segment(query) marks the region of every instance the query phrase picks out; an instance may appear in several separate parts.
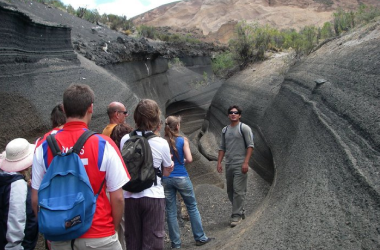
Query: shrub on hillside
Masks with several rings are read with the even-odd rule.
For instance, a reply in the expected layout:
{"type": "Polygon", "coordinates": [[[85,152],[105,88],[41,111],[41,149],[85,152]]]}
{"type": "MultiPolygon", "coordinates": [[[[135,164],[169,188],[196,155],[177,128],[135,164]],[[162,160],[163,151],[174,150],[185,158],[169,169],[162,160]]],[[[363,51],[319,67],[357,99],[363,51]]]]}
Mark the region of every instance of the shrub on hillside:
{"type": "Polygon", "coordinates": [[[237,66],[237,64],[235,60],[234,59],[233,54],[229,51],[218,54],[214,57],[212,61],[212,69],[215,75],[222,77],[229,71],[237,66]]]}
{"type": "Polygon", "coordinates": [[[333,16],[334,30],[336,35],[340,35],[343,32],[347,31],[352,28],[355,27],[355,23],[354,14],[352,11],[348,12],[343,11],[345,10],[339,9],[338,11],[333,14],[333,16]]]}
{"type": "Polygon", "coordinates": [[[249,25],[244,21],[238,23],[235,29],[236,38],[229,41],[230,48],[233,53],[234,60],[241,66],[244,67],[250,62],[254,61],[255,56],[254,33],[254,26],[249,25]]]}
{"type": "Polygon", "coordinates": [[[318,44],[318,40],[317,37],[318,31],[315,26],[306,26],[299,32],[302,37],[302,47],[301,49],[306,55],[311,53],[314,47],[318,44]]]}
{"type": "Polygon", "coordinates": [[[75,9],[70,5],[68,5],[66,9],[67,12],[72,15],[75,15],[76,13],[75,9]]]}
{"type": "Polygon", "coordinates": [[[364,23],[368,23],[372,20],[379,16],[380,16],[380,9],[376,7],[369,7],[363,4],[362,3],[359,7],[358,11],[356,13],[356,22],[359,24],[364,23]]]}
{"type": "Polygon", "coordinates": [[[155,31],[154,27],[145,25],[141,25],[137,27],[137,31],[139,36],[147,38],[154,39],[155,37],[155,31]]]}
{"type": "Polygon", "coordinates": [[[335,36],[331,22],[325,22],[320,32],[321,39],[327,39],[335,36]]]}

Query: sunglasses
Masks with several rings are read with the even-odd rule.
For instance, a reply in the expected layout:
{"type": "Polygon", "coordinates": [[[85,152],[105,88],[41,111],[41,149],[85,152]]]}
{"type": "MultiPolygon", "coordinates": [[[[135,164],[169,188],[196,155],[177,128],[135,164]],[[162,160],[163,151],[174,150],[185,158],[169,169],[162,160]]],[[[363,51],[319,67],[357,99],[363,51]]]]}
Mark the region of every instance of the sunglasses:
{"type": "Polygon", "coordinates": [[[237,111],[229,111],[229,114],[241,114],[237,111]]]}
{"type": "Polygon", "coordinates": [[[116,111],[119,113],[123,113],[125,115],[129,114],[128,113],[128,111],[116,111]]]}

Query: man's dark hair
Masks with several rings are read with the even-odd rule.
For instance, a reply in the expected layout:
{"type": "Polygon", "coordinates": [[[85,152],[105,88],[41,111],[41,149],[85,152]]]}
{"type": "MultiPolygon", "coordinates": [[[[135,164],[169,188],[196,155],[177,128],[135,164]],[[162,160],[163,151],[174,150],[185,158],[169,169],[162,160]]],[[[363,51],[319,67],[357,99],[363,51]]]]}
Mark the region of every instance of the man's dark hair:
{"type": "Polygon", "coordinates": [[[155,131],[160,124],[160,116],[161,112],[159,108],[157,103],[153,100],[149,99],[142,99],[138,104],[134,112],[134,118],[136,126],[139,130],[144,131],[155,131]]]}
{"type": "Polygon", "coordinates": [[[228,115],[230,111],[235,108],[236,110],[237,108],[238,113],[241,114],[242,114],[242,110],[239,106],[235,105],[233,105],[229,107],[227,113],[228,115]]]}
{"type": "Polygon", "coordinates": [[[73,84],[68,87],[65,91],[63,95],[63,104],[66,115],[66,117],[79,118],[83,118],[85,115],[88,109],[94,101],[95,96],[93,91],[88,85],[82,84],[73,84]]]}
{"type": "Polygon", "coordinates": [[[51,117],[50,117],[52,125],[52,128],[55,128],[65,124],[66,122],[66,116],[63,110],[63,105],[61,104],[57,104],[53,109],[51,113],[51,117]]]}

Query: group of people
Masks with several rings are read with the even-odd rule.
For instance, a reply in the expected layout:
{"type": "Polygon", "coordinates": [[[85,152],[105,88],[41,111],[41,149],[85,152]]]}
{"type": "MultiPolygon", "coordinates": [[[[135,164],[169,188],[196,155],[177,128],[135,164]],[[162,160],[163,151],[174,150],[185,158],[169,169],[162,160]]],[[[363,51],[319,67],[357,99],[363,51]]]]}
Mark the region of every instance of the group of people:
{"type": "MultiPolygon", "coordinates": [[[[121,102],[111,102],[107,109],[110,122],[101,133],[90,137],[83,146],[79,156],[85,168],[93,190],[101,190],[97,199],[95,212],[90,229],[75,241],[48,241],[49,249],[107,249],[114,250],[164,249],[164,233],[165,213],[172,248],[181,248],[180,231],[177,218],[177,192],[181,195],[187,209],[196,246],[201,246],[213,240],[205,235],[195,196],[194,189],[185,165],[193,161],[188,139],[180,134],[181,117],[171,116],[167,117],[164,123],[160,120],[161,112],[157,103],[150,99],[142,99],[137,105],[134,111],[134,129],[125,122],[129,112],[121,102]],[[158,135],[148,140],[152,154],[154,168],[162,168],[163,176],[157,178],[157,183],[137,194],[121,189],[131,178],[121,153],[133,130],[140,134],[150,131],[158,135]],[[159,136],[164,125],[165,137],[159,136]]],[[[72,84],[63,93],[63,103],[55,107],[51,113],[52,129],[33,144],[20,137],[9,142],[0,157],[0,201],[2,209],[0,223],[0,249],[34,249],[38,236],[38,191],[47,169],[54,158],[46,138],[51,134],[55,134],[55,138],[63,152],[67,152],[87,129],[94,111],[94,93],[88,85],[72,84]]],[[[226,157],[226,167],[227,193],[232,204],[231,227],[236,226],[245,217],[244,206],[247,183],[248,162],[253,151],[253,135],[250,127],[240,122],[242,110],[237,106],[231,106],[228,110],[229,125],[223,128],[217,167],[218,172],[222,172],[222,159],[226,157]]]]}

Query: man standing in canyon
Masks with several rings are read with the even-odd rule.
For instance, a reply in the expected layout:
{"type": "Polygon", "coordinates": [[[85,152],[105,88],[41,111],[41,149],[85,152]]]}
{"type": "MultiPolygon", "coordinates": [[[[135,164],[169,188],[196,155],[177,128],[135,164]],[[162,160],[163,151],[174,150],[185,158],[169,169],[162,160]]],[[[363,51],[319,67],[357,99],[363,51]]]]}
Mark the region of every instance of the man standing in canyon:
{"type": "Polygon", "coordinates": [[[128,112],[123,104],[119,102],[111,102],[108,107],[107,109],[107,113],[109,117],[109,123],[104,129],[102,132],[103,135],[106,135],[110,137],[112,131],[117,124],[121,124],[125,122],[125,120],[128,116],[128,112]]]}
{"type": "Polygon", "coordinates": [[[225,155],[226,159],[225,164],[226,168],[225,172],[228,197],[232,204],[232,212],[229,226],[234,227],[241,222],[242,219],[245,219],[244,208],[247,185],[247,180],[248,176],[247,174],[249,167],[248,163],[253,151],[254,147],[252,129],[247,125],[240,122],[242,111],[236,104],[228,108],[228,117],[231,124],[223,128],[222,133],[218,157],[217,171],[222,174],[222,161],[225,155]]]}

